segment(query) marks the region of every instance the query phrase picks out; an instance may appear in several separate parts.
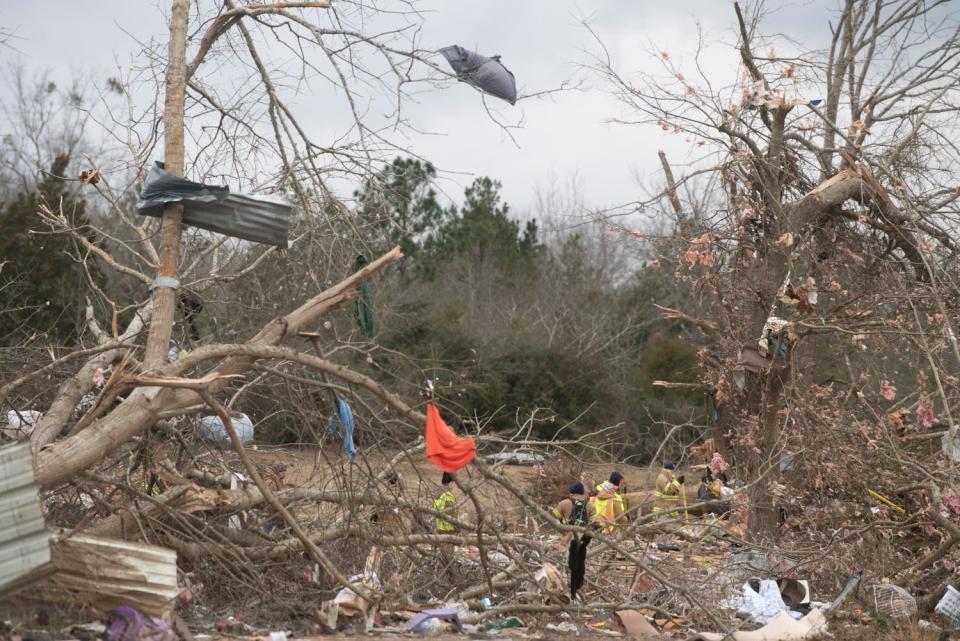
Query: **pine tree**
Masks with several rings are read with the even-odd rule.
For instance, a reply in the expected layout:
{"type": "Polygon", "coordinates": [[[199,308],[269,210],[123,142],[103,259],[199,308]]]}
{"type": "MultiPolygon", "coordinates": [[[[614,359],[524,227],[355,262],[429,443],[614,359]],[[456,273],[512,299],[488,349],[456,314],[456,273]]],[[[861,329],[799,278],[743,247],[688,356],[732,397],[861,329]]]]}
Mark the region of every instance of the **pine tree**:
{"type": "Polygon", "coordinates": [[[66,189],[67,183],[62,177],[69,163],[68,155],[59,155],[53,162],[49,171],[41,175],[34,189],[20,191],[0,216],[0,293],[6,301],[0,314],[0,344],[13,344],[34,333],[49,333],[63,341],[70,341],[82,326],[86,277],[81,266],[71,256],[73,242],[67,235],[50,233],[39,217],[38,210],[43,203],[55,211],[61,210],[74,228],[82,228],[87,223],[85,202],[66,189]]]}

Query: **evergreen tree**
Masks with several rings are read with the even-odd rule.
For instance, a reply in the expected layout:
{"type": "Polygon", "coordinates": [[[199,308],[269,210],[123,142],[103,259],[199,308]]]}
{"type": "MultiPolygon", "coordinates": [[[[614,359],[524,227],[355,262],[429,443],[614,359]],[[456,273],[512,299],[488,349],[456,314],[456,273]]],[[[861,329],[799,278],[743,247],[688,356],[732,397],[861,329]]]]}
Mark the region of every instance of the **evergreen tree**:
{"type": "Polygon", "coordinates": [[[434,231],[442,222],[447,212],[439,203],[433,184],[437,174],[432,164],[415,159],[398,157],[373,177],[366,180],[362,188],[354,194],[360,205],[360,214],[375,231],[378,241],[382,239],[390,246],[399,245],[406,256],[415,259],[420,249],[423,238],[434,231]]]}
{"type": "Polygon", "coordinates": [[[465,201],[458,214],[452,215],[425,244],[433,264],[460,258],[472,261],[481,269],[492,263],[514,273],[519,269],[532,269],[541,248],[536,222],[531,220],[522,228],[519,222],[509,217],[509,205],[501,202],[500,189],[501,183],[488,177],[482,177],[475,180],[465,191],[465,201]]]}
{"type": "Polygon", "coordinates": [[[70,340],[82,326],[86,277],[81,266],[70,256],[73,241],[68,235],[47,233],[37,213],[42,203],[55,211],[61,209],[74,229],[82,228],[87,222],[84,201],[66,189],[68,183],[61,178],[70,162],[68,156],[60,155],[53,162],[49,172],[40,177],[34,189],[19,191],[0,216],[0,254],[3,264],[0,270],[0,290],[6,302],[0,317],[0,343],[12,344],[32,332],[48,332],[62,340],[70,340]]]}

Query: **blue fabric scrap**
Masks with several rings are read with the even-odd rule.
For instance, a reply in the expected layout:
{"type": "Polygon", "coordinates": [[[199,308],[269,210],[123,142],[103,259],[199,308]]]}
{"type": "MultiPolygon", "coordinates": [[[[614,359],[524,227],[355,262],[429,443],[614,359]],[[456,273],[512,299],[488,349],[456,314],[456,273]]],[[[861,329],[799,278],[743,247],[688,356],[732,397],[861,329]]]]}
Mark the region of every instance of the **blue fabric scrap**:
{"type": "Polygon", "coordinates": [[[350,463],[353,463],[356,457],[356,449],[353,440],[353,436],[355,425],[352,411],[348,403],[342,399],[338,399],[334,412],[331,416],[329,421],[328,428],[328,433],[338,433],[338,423],[342,423],[344,436],[344,451],[348,458],[350,463]]]}

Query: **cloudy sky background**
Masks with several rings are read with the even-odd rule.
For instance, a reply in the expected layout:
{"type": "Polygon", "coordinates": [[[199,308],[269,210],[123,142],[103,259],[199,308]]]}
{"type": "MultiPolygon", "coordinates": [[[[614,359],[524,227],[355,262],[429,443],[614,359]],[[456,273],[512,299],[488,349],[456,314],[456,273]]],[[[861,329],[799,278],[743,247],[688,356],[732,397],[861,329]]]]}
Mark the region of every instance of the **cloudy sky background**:
{"type": "MultiPolygon", "coordinates": [[[[581,82],[580,89],[520,102],[514,107],[487,97],[498,119],[522,125],[512,131],[515,142],[487,115],[479,94],[466,85],[451,82],[441,88],[424,87],[405,111],[410,122],[425,133],[394,137],[410,150],[432,161],[442,172],[441,190],[456,199],[475,176],[488,175],[501,180],[505,197],[520,215],[532,215],[535,192],[575,178],[587,203],[594,207],[614,206],[641,198],[659,179],[658,149],[665,149],[681,174],[683,165],[700,157],[703,153],[681,137],[650,126],[613,124],[609,119],[629,116],[599,76],[584,68],[601,49],[581,22],[586,19],[607,48],[617,68],[630,78],[642,72],[662,73],[656,51],[667,50],[681,66],[692,65],[700,29],[705,47],[699,59],[704,72],[716,86],[734,84],[738,74],[733,4],[724,0],[674,0],[670,2],[607,0],[574,1],[570,0],[426,0],[418,4],[424,16],[420,45],[431,50],[455,43],[488,55],[498,54],[515,75],[521,93],[549,90],[571,79],[581,82]]],[[[167,2],[117,0],[82,3],[51,0],[40,2],[8,2],[0,6],[0,19],[15,35],[12,46],[0,54],[10,64],[22,64],[29,70],[49,70],[59,82],[81,75],[97,83],[116,73],[117,65],[137,64],[142,41],[166,42],[167,2]]],[[[787,33],[806,46],[822,44],[830,0],[789,0],[768,3],[770,31],[787,33]]],[[[335,135],[335,124],[347,120],[343,101],[313,90],[290,100],[319,142],[335,135]]]]}

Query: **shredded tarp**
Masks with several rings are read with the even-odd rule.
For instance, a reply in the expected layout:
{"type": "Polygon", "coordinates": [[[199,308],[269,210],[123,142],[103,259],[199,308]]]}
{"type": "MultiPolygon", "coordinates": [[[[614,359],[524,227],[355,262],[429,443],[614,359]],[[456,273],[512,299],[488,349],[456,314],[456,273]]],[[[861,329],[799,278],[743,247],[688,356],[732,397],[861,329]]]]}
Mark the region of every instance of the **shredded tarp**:
{"type": "Polygon", "coordinates": [[[150,170],[137,203],[137,210],[142,215],[160,217],[165,205],[172,203],[183,203],[183,224],[242,239],[286,248],[288,244],[288,232],[292,217],[292,205],[280,199],[264,196],[229,192],[229,187],[207,185],[190,181],[164,171],[162,163],[157,162],[150,170]]]}

